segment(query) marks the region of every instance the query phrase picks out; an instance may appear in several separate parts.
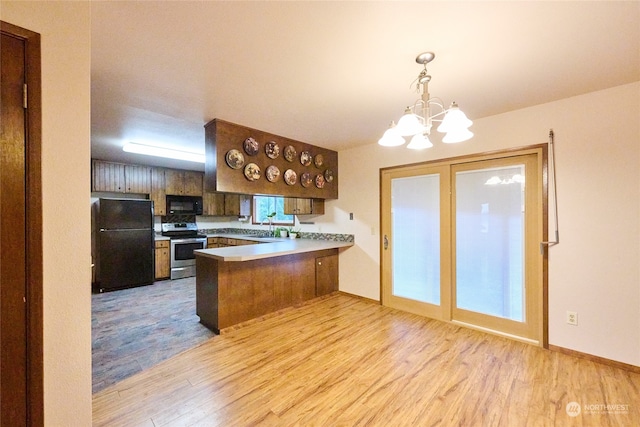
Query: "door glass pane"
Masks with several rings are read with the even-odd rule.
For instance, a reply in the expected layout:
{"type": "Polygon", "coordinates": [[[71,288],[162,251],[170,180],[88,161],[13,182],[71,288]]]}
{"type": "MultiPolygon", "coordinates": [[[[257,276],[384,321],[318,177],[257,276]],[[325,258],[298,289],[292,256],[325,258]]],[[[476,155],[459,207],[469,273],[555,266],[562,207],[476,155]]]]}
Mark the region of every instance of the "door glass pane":
{"type": "Polygon", "coordinates": [[[524,283],[524,178],[525,174],[524,165],[517,165],[507,167],[459,172],[455,176],[456,212],[456,293],[457,307],[463,309],[522,322],[524,318],[524,283]]]}
{"type": "Polygon", "coordinates": [[[391,226],[394,245],[392,249],[392,291],[393,295],[438,305],[440,304],[440,229],[439,174],[393,179],[391,184],[392,210],[391,226]]]}

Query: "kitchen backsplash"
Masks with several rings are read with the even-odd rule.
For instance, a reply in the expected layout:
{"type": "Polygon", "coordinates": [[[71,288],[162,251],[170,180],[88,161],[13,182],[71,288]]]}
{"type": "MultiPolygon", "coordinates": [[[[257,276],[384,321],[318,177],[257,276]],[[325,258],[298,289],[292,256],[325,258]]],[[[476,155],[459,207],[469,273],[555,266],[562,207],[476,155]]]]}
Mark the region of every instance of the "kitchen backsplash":
{"type": "MultiPolygon", "coordinates": [[[[354,234],[313,233],[315,232],[299,232],[300,238],[307,239],[323,240],[343,242],[354,242],[354,234]]],[[[258,230],[239,228],[213,228],[211,229],[199,229],[198,232],[202,234],[233,234],[250,235],[248,234],[259,236],[265,235],[268,233],[264,230],[258,230]]]]}
{"type": "Polygon", "coordinates": [[[162,216],[161,218],[161,222],[164,223],[192,223],[196,222],[196,216],[194,215],[168,215],[166,216],[162,216]]]}

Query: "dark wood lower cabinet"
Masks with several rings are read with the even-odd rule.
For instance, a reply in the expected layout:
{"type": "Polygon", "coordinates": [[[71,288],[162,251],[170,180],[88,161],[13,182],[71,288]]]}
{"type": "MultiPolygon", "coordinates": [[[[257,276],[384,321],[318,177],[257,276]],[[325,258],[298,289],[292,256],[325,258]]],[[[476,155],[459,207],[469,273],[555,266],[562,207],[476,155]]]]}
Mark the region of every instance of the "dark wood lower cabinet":
{"type": "Polygon", "coordinates": [[[319,296],[325,295],[338,290],[338,254],[333,254],[316,258],[316,295],[319,296]]]}
{"type": "Polygon", "coordinates": [[[160,280],[165,279],[170,277],[170,240],[155,240],[155,279],[160,280]]]}
{"type": "Polygon", "coordinates": [[[201,323],[218,334],[222,329],[332,292],[338,289],[338,249],[320,251],[281,256],[241,262],[226,262],[202,256],[196,256],[196,311],[201,323]]]}

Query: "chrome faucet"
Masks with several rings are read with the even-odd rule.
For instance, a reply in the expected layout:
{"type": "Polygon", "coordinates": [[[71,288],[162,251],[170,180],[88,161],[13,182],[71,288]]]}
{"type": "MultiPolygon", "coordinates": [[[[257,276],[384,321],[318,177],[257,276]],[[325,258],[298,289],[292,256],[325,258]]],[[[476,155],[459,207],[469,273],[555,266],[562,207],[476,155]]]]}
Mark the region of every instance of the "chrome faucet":
{"type": "MultiPolygon", "coordinates": [[[[268,237],[273,237],[273,230],[272,217],[268,217],[267,220],[269,221],[268,226],[268,237]]],[[[262,226],[264,225],[265,221],[264,219],[260,224],[262,226]]]]}

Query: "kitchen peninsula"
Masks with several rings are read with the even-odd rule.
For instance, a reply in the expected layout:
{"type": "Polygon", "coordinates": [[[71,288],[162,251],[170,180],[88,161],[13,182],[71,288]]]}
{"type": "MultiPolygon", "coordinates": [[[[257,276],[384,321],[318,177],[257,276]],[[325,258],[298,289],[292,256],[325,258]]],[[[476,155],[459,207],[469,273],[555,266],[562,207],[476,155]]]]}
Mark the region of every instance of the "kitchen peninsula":
{"type": "Polygon", "coordinates": [[[325,240],[252,237],[241,237],[244,239],[255,240],[256,244],[200,250],[193,251],[196,256],[196,311],[201,323],[218,334],[224,329],[237,324],[338,290],[338,256],[339,250],[352,246],[353,242],[325,240]]]}

